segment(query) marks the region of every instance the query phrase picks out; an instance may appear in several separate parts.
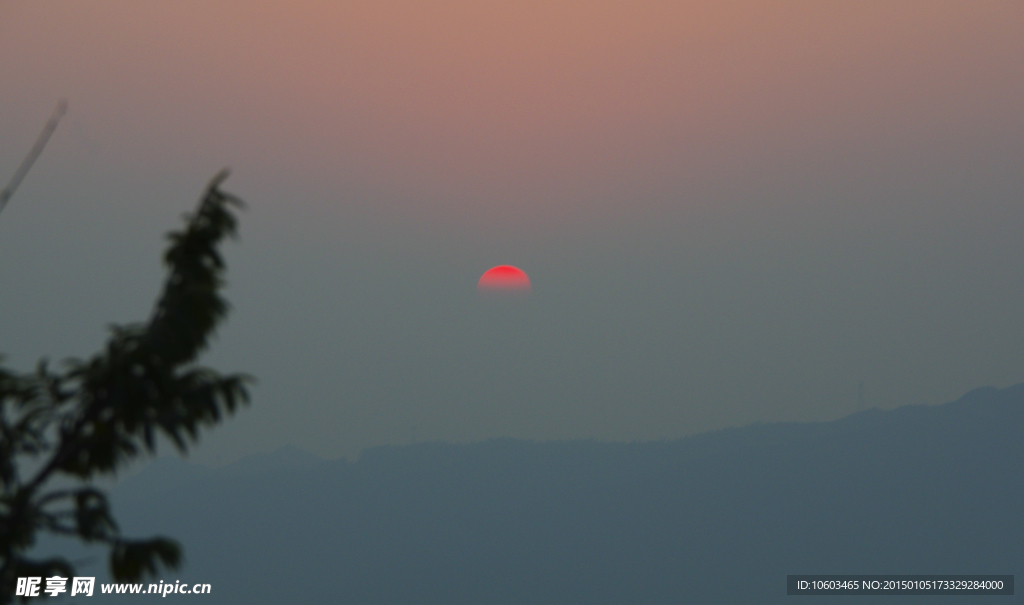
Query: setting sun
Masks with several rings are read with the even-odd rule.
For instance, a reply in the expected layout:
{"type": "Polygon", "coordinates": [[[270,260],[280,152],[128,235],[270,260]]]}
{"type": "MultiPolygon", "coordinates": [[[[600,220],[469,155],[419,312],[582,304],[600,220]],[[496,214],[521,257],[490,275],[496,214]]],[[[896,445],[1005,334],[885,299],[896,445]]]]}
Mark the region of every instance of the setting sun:
{"type": "Polygon", "coordinates": [[[488,270],[480,277],[477,286],[479,292],[490,292],[529,293],[532,288],[529,276],[522,270],[512,265],[499,265],[488,270]]]}

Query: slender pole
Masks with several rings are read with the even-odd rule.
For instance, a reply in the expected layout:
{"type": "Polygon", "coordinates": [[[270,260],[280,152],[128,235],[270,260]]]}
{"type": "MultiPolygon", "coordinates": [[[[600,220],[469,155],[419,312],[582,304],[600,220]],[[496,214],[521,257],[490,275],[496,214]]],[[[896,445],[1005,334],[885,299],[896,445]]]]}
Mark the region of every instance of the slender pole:
{"type": "Polygon", "coordinates": [[[43,150],[57,126],[60,119],[67,112],[67,101],[61,99],[33,146],[4,189],[0,193],[0,212],[4,209],[11,197],[43,150]]]}

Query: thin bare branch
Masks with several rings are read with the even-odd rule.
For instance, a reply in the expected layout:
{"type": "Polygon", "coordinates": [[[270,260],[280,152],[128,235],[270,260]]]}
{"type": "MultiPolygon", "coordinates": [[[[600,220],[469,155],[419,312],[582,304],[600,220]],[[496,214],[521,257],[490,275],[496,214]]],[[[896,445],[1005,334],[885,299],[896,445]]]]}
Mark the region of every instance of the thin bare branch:
{"type": "Polygon", "coordinates": [[[4,209],[8,202],[43,150],[57,126],[61,118],[67,112],[67,101],[61,99],[33,146],[16,171],[7,185],[0,193],[0,212],[4,209]]]}

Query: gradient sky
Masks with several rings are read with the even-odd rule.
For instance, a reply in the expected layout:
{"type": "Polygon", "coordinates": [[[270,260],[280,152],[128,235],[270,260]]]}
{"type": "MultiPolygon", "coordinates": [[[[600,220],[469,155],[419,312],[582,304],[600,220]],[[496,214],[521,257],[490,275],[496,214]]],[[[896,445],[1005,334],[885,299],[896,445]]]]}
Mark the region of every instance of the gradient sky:
{"type": "Polygon", "coordinates": [[[239,243],[228,245],[231,315],[206,362],[222,370],[246,370],[258,377],[253,407],[205,437],[193,459],[216,464],[290,443],[327,457],[354,456],[365,446],[421,440],[467,441],[491,437],[659,439],[759,421],[833,419],[855,411],[858,380],[870,406],[949,401],[973,387],[1024,382],[1024,18],[1024,3],[1010,1],[668,2],[293,1],[0,1],[0,182],[10,177],[60,97],[71,107],[41,159],[0,218],[0,349],[14,367],[29,368],[39,356],[85,355],[102,345],[107,324],[145,319],[160,285],[162,235],[193,207],[206,181],[224,165],[234,168],[225,188],[248,200],[239,243]],[[529,300],[506,304],[477,299],[477,278],[498,263],[523,267],[534,285],[529,300]]]}

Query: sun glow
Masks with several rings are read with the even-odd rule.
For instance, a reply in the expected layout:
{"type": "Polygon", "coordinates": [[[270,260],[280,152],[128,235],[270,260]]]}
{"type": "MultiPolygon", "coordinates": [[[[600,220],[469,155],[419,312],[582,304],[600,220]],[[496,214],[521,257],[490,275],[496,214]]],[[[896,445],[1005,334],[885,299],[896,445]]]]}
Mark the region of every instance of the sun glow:
{"type": "Polygon", "coordinates": [[[482,293],[527,293],[531,291],[532,287],[529,277],[523,270],[511,265],[500,265],[487,270],[480,278],[477,285],[478,291],[482,293]]]}

